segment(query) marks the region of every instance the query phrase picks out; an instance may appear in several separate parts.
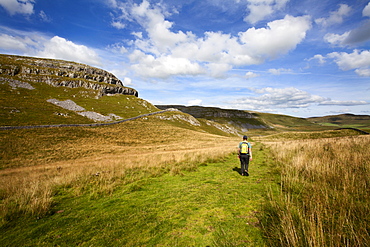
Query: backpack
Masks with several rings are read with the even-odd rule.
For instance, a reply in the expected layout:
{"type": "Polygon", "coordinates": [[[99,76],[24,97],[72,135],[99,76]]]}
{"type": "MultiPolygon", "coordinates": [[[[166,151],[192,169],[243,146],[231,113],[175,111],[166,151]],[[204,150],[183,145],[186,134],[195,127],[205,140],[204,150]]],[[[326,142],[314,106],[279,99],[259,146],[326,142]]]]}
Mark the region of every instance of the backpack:
{"type": "Polygon", "coordinates": [[[243,154],[249,154],[249,144],[246,142],[242,142],[241,144],[240,153],[243,154]]]}

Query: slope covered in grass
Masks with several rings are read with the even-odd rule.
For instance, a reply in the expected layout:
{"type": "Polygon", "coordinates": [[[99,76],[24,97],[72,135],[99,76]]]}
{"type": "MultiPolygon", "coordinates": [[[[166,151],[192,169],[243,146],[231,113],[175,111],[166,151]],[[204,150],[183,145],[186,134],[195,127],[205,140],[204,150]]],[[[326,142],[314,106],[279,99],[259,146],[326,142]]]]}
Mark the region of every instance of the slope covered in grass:
{"type": "Polygon", "coordinates": [[[271,185],[275,189],[276,177],[269,167],[263,147],[256,145],[256,154],[250,168],[251,177],[243,177],[236,171],[239,163],[235,154],[221,159],[205,161],[201,163],[194,163],[174,169],[167,174],[158,176],[146,174],[143,178],[131,183],[118,186],[110,195],[98,196],[94,193],[93,183],[100,177],[91,177],[91,187],[77,197],[72,187],[61,187],[55,196],[52,213],[42,218],[18,219],[2,227],[1,231],[0,244],[5,245],[30,246],[70,246],[74,245],[87,246],[264,246],[263,235],[259,227],[258,219],[262,202],[267,190],[271,185]]]}
{"type": "Polygon", "coordinates": [[[368,115],[363,115],[345,114],[341,114],[339,115],[335,115],[319,117],[314,117],[308,118],[308,120],[314,123],[318,123],[325,126],[348,127],[346,128],[353,127],[351,128],[369,129],[370,127],[370,116],[368,115]]]}

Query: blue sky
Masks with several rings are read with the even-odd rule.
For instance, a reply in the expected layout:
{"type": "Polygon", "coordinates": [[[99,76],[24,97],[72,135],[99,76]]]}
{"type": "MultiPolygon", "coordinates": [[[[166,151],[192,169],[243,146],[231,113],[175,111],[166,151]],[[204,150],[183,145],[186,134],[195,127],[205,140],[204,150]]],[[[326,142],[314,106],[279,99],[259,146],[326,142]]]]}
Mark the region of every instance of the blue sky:
{"type": "Polygon", "coordinates": [[[370,114],[370,0],[347,1],[333,0],[147,0],[131,1],[109,0],[0,0],[0,53],[60,59],[84,63],[110,71],[127,85],[139,91],[139,97],[156,104],[197,105],[275,113],[301,117],[332,115],[344,113],[370,114]]]}

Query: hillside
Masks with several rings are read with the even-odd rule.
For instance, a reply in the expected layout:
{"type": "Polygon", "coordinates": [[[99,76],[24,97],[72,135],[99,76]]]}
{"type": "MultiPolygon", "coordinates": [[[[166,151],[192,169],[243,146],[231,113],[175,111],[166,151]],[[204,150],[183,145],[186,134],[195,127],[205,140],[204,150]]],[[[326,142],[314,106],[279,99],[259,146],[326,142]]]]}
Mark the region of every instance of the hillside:
{"type": "Polygon", "coordinates": [[[363,128],[370,129],[370,115],[363,115],[345,114],[342,114],[338,115],[334,115],[319,117],[314,117],[308,118],[309,121],[313,123],[318,124],[325,126],[332,126],[350,128],[363,128]]]}
{"type": "Polygon", "coordinates": [[[248,133],[255,134],[265,134],[278,131],[319,130],[330,129],[330,128],[321,126],[311,122],[306,119],[277,114],[263,113],[232,109],[222,109],[214,107],[189,106],[175,105],[156,105],[157,108],[164,110],[170,108],[174,108],[189,114],[198,119],[204,119],[233,126],[241,133],[248,131],[248,133]]]}
{"type": "Polygon", "coordinates": [[[157,108],[164,110],[170,108],[174,108],[191,115],[198,119],[204,119],[215,122],[223,124],[227,124],[232,126],[236,128],[241,132],[245,132],[251,129],[269,129],[270,127],[260,119],[256,117],[252,114],[246,111],[230,109],[224,109],[213,107],[190,106],[174,105],[156,105],[157,108]]]}
{"type": "Polygon", "coordinates": [[[99,122],[108,122],[139,115],[139,113],[147,113],[159,110],[144,100],[138,98],[138,92],[134,89],[123,86],[122,82],[109,72],[96,68],[81,64],[59,60],[4,55],[0,55],[0,126],[34,125],[41,124],[69,124],[99,122]]]}
{"type": "MultiPolygon", "coordinates": [[[[125,87],[121,81],[107,71],[82,64],[60,60],[4,55],[0,55],[0,126],[19,126],[87,124],[98,123],[111,123],[151,113],[161,112],[158,108],[143,99],[138,98],[138,91],[132,88],[125,87]]],[[[164,121],[183,128],[220,135],[236,135],[238,131],[231,126],[204,120],[199,121],[190,115],[177,111],[170,111],[157,117],[164,121]]]]}

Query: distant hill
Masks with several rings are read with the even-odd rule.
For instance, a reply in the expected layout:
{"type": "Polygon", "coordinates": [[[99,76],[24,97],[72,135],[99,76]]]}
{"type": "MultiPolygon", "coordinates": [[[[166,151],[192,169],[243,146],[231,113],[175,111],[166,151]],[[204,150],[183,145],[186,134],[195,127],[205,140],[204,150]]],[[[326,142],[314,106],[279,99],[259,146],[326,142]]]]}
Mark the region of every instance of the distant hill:
{"type": "Polygon", "coordinates": [[[370,115],[363,115],[345,114],[341,114],[339,115],[334,115],[319,117],[314,117],[308,118],[309,121],[313,123],[318,124],[325,126],[347,127],[348,128],[370,128],[370,115]]]}
{"type": "Polygon", "coordinates": [[[162,109],[174,108],[191,115],[198,119],[205,119],[234,126],[236,128],[241,132],[251,131],[258,132],[275,131],[320,130],[329,128],[321,126],[311,122],[306,119],[277,114],[263,113],[249,111],[230,109],[223,109],[215,107],[188,106],[176,105],[156,105],[157,108],[162,109]]]}
{"type": "Polygon", "coordinates": [[[196,118],[201,119],[205,119],[224,124],[228,124],[233,126],[239,129],[239,131],[244,132],[248,131],[250,129],[266,129],[270,128],[268,125],[256,117],[252,114],[246,111],[230,109],[224,109],[213,107],[190,106],[174,105],[156,105],[156,107],[163,110],[171,108],[174,108],[191,115],[196,118]]]}

